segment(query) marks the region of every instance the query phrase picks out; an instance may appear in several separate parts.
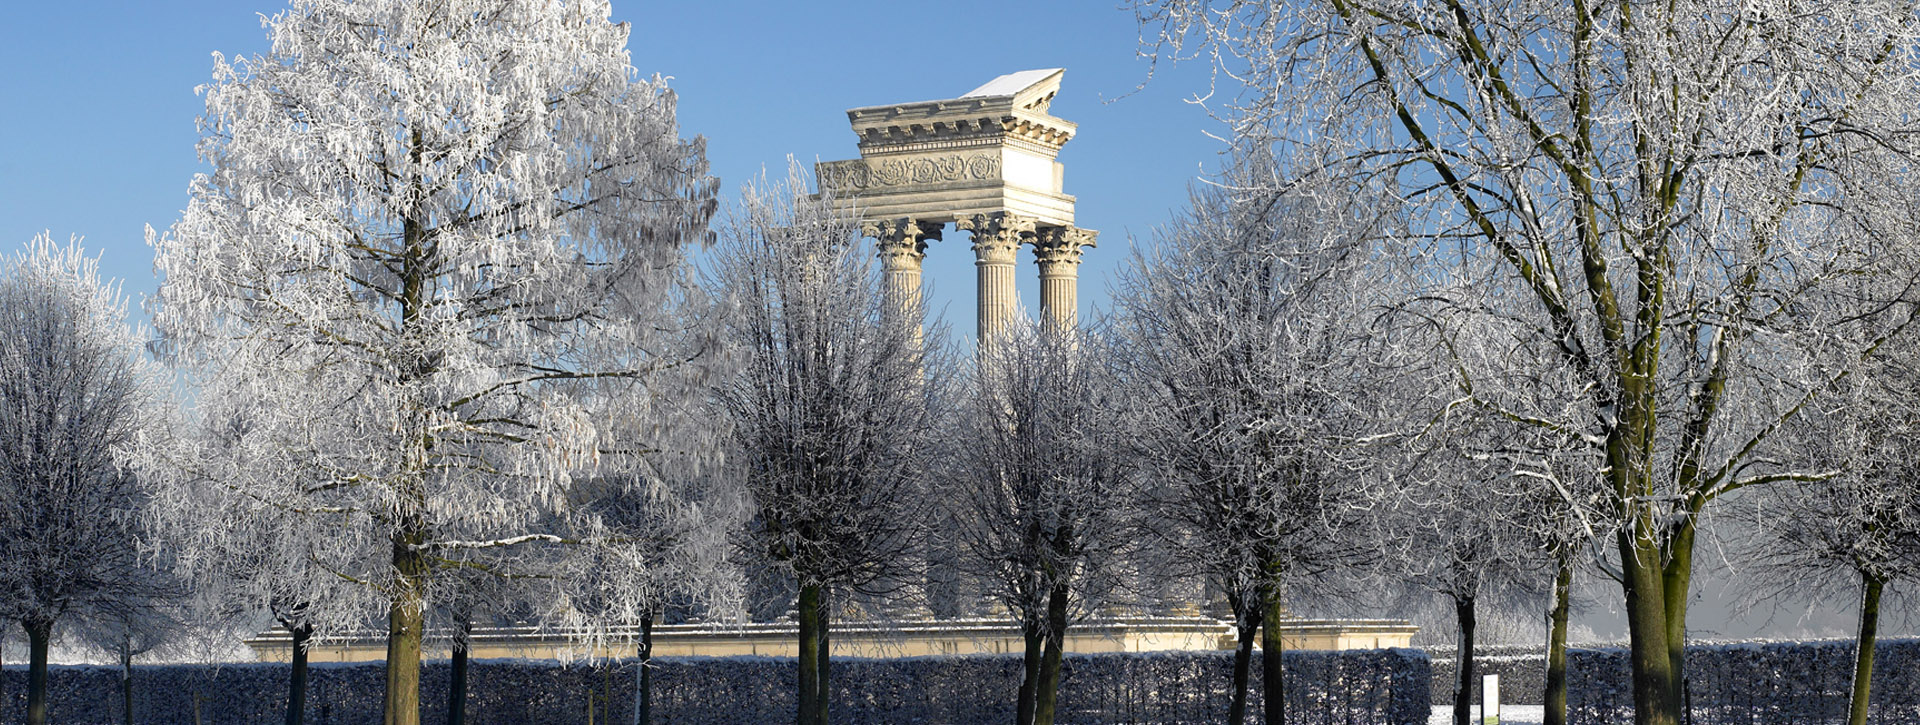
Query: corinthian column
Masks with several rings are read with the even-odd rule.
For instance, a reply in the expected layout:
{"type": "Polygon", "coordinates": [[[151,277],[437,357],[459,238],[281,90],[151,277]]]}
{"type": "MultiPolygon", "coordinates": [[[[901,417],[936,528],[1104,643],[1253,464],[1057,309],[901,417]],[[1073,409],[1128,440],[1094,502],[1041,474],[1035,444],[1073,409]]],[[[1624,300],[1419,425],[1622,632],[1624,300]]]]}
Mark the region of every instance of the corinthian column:
{"type": "Polygon", "coordinates": [[[862,234],[875,239],[882,269],[889,306],[895,313],[910,313],[916,310],[920,302],[922,267],[927,240],[941,240],[944,224],[937,222],[922,222],[909,218],[869,221],[862,224],[862,234]]]}
{"type": "Polygon", "coordinates": [[[1070,227],[1048,227],[1037,231],[1035,238],[1035,258],[1040,274],[1040,302],[1042,314],[1047,323],[1061,329],[1069,329],[1077,325],[1077,276],[1083,248],[1094,246],[1098,232],[1070,227]]]}
{"type": "Polygon", "coordinates": [[[955,226],[972,232],[978,279],[978,344],[983,352],[1006,329],[1016,311],[1018,299],[1015,283],[1015,270],[1018,248],[1034,231],[1034,220],[1002,212],[977,215],[957,221],[955,226]]]}

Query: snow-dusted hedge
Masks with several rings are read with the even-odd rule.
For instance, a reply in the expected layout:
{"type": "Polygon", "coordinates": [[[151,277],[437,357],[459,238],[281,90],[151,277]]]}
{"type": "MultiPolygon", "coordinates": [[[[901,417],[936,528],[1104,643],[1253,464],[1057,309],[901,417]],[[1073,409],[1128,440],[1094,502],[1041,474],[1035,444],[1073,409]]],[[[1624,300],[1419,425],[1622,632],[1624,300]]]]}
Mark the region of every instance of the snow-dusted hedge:
{"type": "MultiPolygon", "coordinates": [[[[1855,650],[1853,641],[1829,641],[1689,646],[1686,664],[1688,697],[1695,725],[1754,725],[1780,723],[1824,723],[1845,722],[1855,650]]],[[[1629,656],[1624,649],[1574,650],[1569,654],[1569,719],[1576,723],[1609,723],[1631,721],[1632,698],[1629,656]]],[[[1920,725],[1920,640],[1883,640],[1877,645],[1869,721],[1881,725],[1920,725]]]]}
{"type": "MultiPolygon", "coordinates": [[[[833,664],[834,722],[849,724],[1010,722],[1021,664],[1017,655],[879,659],[837,659],[833,664]]],[[[1074,655],[1065,658],[1058,723],[1216,723],[1225,715],[1232,663],[1229,651],[1074,655]]],[[[1396,725],[1425,723],[1428,716],[1429,664],[1425,654],[1411,649],[1336,653],[1288,652],[1290,722],[1396,725]]],[[[608,704],[595,704],[596,722],[629,722],[633,704],[632,662],[569,667],[543,661],[490,660],[471,663],[468,720],[476,725],[585,723],[589,697],[608,704]]],[[[795,667],[791,658],[658,658],[653,678],[655,722],[679,725],[788,721],[794,712],[795,667]]],[[[136,668],[136,720],[145,723],[193,723],[195,701],[206,725],[279,723],[283,717],[286,665],[249,664],[218,667],[166,666],[136,668]]],[[[314,666],[310,678],[308,722],[320,725],[379,722],[383,670],[376,664],[314,666]]],[[[56,723],[119,721],[118,671],[99,667],[55,667],[52,674],[51,713],[56,723]]],[[[440,662],[427,664],[422,680],[423,721],[443,722],[448,667],[440,662]]],[[[12,722],[24,711],[25,671],[8,666],[0,721],[12,722]]],[[[1252,722],[1259,722],[1257,663],[1252,722]]]]}
{"type": "MultiPolygon", "coordinates": [[[[1015,656],[972,656],[968,657],[843,660],[833,663],[835,723],[967,723],[1012,721],[1021,661],[1015,656]]],[[[1057,721],[1064,724],[1123,723],[1212,723],[1225,719],[1233,658],[1227,651],[1070,655],[1064,661],[1057,721]]],[[[1428,721],[1428,658],[1414,649],[1339,653],[1287,652],[1290,721],[1393,725],[1428,721]]],[[[712,709],[713,701],[730,702],[742,712],[777,719],[794,710],[794,669],[789,659],[731,658],[723,660],[677,660],[659,665],[655,705],[666,723],[720,724],[738,721],[735,714],[712,709]]],[[[1254,713],[1259,712],[1258,664],[1254,665],[1254,713]]]]}
{"type": "MultiPolygon", "coordinates": [[[[1502,701],[1508,704],[1541,705],[1544,693],[1545,657],[1543,648],[1535,645],[1483,645],[1475,648],[1475,693],[1472,699],[1478,703],[1478,683],[1480,676],[1497,673],[1500,677],[1500,692],[1502,701]]],[[[1432,658],[1432,703],[1436,705],[1452,705],[1458,678],[1453,647],[1426,648],[1432,658]]]]}

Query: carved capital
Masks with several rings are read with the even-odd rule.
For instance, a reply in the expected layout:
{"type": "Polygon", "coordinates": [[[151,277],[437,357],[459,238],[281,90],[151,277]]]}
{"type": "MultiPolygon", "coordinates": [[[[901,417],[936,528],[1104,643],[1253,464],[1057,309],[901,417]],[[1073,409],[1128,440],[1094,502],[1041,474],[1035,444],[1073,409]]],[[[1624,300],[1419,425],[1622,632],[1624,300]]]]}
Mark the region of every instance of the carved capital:
{"type": "Polygon", "coordinates": [[[878,252],[884,267],[896,267],[909,262],[916,267],[924,259],[927,240],[939,241],[942,237],[944,224],[935,222],[921,222],[911,218],[898,218],[862,222],[862,235],[876,239],[878,252]]]}
{"type": "Polygon", "coordinates": [[[1044,227],[1037,230],[1034,237],[1035,257],[1043,273],[1072,273],[1074,268],[1080,263],[1084,248],[1096,246],[1098,231],[1066,227],[1044,227]]]}
{"type": "Polygon", "coordinates": [[[988,214],[977,214],[956,221],[956,227],[971,232],[973,239],[973,248],[980,263],[1013,263],[1020,246],[1033,236],[1035,228],[1035,219],[1002,212],[988,214]]]}

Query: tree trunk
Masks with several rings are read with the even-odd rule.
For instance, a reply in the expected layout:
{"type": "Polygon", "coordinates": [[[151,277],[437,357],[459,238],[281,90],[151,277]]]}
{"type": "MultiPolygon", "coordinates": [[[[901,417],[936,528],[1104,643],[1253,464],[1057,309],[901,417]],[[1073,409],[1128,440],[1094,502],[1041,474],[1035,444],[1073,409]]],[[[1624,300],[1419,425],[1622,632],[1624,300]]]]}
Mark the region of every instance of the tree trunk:
{"type": "Polygon", "coordinates": [[[29,637],[30,655],[29,661],[27,725],[47,725],[47,696],[48,652],[52,620],[34,620],[23,623],[29,637]]]}
{"type": "MultiPolygon", "coordinates": [[[[1661,569],[1663,592],[1665,596],[1666,640],[1669,662],[1668,687],[1673,723],[1692,722],[1686,690],[1685,659],[1692,556],[1695,529],[1690,523],[1683,523],[1677,527],[1669,544],[1670,555],[1661,569]]],[[[1686,521],[1698,521],[1699,512],[1692,509],[1686,521]]]]}
{"type": "Polygon", "coordinates": [[[829,713],[831,699],[830,676],[831,648],[831,623],[832,619],[831,590],[823,585],[820,593],[818,613],[817,684],[816,702],[820,725],[826,725],[830,722],[829,713]]]}
{"type": "Polygon", "coordinates": [[[1558,558],[1554,592],[1553,608],[1550,613],[1550,626],[1546,672],[1543,725],[1567,725],[1567,642],[1571,587],[1573,576],[1571,555],[1563,554],[1558,558]]]}
{"type": "Polygon", "coordinates": [[[815,583],[801,586],[798,604],[799,629],[798,696],[797,725],[826,725],[824,703],[818,702],[822,688],[820,684],[824,674],[820,671],[822,640],[821,631],[821,587],[815,583]]]}
{"type": "Polygon", "coordinates": [[[1874,651],[1880,600],[1884,583],[1880,578],[1862,573],[1863,593],[1861,605],[1856,661],[1853,677],[1848,725],[1866,725],[1874,660],[1874,651]]]}
{"type": "Polygon", "coordinates": [[[1040,676],[1040,666],[1044,649],[1044,630],[1038,613],[1029,611],[1023,618],[1022,627],[1024,643],[1023,660],[1023,675],[1017,700],[1016,725],[1032,725],[1035,711],[1035,697],[1040,676]]]}
{"type": "Polygon", "coordinates": [[[1227,725],[1243,725],[1247,713],[1251,660],[1253,650],[1259,627],[1259,620],[1257,616],[1243,616],[1244,622],[1236,626],[1238,639],[1235,653],[1231,699],[1227,725]]]}
{"type": "Polygon", "coordinates": [[[1454,703],[1454,721],[1456,725],[1468,725],[1472,722],[1471,713],[1475,668],[1474,649],[1474,635],[1476,627],[1475,598],[1471,596],[1456,596],[1454,599],[1459,638],[1456,655],[1456,670],[1458,675],[1454,703]]]}
{"type": "Polygon", "coordinates": [[[449,725],[464,725],[468,686],[469,642],[472,628],[469,620],[463,615],[458,617],[459,632],[453,645],[451,656],[451,673],[449,687],[448,720],[449,725]]]}
{"type": "Polygon", "coordinates": [[[1069,591],[1066,583],[1056,583],[1052,588],[1049,595],[1045,641],[1045,649],[1040,669],[1035,698],[1034,725],[1052,725],[1055,717],[1058,690],[1063,656],[1064,634],[1068,625],[1069,591]]]}
{"type": "Polygon", "coordinates": [[[1282,628],[1285,610],[1281,587],[1275,582],[1263,587],[1261,591],[1262,603],[1262,639],[1263,708],[1266,723],[1281,725],[1285,723],[1285,697],[1283,661],[1284,647],[1282,628]]]}
{"type": "Polygon", "coordinates": [[[292,636],[291,668],[288,689],[288,702],[285,721],[287,725],[299,725],[303,723],[308,681],[308,650],[313,628],[310,623],[288,628],[292,636]]]}
{"type": "Polygon", "coordinates": [[[638,667],[635,697],[635,725],[651,725],[651,689],[650,672],[651,666],[653,613],[649,611],[642,615],[640,623],[640,635],[637,655],[638,667]]]}
{"type": "Polygon", "coordinates": [[[1622,556],[1623,586],[1630,639],[1630,663],[1632,670],[1636,725],[1680,725],[1677,677],[1669,644],[1668,600],[1661,563],[1663,554],[1654,538],[1645,532],[1658,525],[1648,516],[1641,516],[1633,528],[1624,530],[1618,536],[1622,556]]]}
{"type": "Polygon", "coordinates": [[[396,572],[395,590],[390,601],[384,716],[384,725],[420,725],[420,673],[426,564],[421,553],[414,548],[424,537],[417,527],[406,527],[395,534],[392,558],[396,572]]]}
{"type": "Polygon", "coordinates": [[[121,679],[121,695],[124,725],[133,725],[132,647],[129,634],[123,633],[120,649],[121,679]]]}

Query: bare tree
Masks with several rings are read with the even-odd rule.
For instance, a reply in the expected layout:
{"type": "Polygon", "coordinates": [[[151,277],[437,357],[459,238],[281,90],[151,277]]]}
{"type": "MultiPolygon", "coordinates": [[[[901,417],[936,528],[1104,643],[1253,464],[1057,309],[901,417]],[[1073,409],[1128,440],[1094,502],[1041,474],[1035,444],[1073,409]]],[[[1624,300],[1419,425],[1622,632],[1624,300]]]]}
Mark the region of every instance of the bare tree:
{"type": "Polygon", "coordinates": [[[1528,601],[1534,572],[1547,562],[1547,555],[1525,521],[1537,510],[1531,495],[1538,489],[1514,472],[1508,428],[1476,408],[1449,399],[1453,390],[1441,387],[1435,399],[1403,401],[1417,409],[1440,410],[1434,421],[1406,444],[1411,464],[1398,469],[1399,485],[1386,489],[1390,504],[1382,507],[1389,521],[1378,541],[1387,548],[1382,574],[1449,600],[1457,626],[1456,675],[1453,720],[1459,725],[1469,723],[1474,690],[1477,613],[1482,604],[1506,605],[1528,601]]]}
{"type": "Polygon", "coordinates": [[[0,541],[6,541],[6,556],[0,556],[0,617],[21,624],[29,638],[30,660],[27,723],[47,723],[47,657],[54,626],[69,616],[104,618],[136,611],[156,590],[140,556],[139,521],[148,496],[132,466],[134,448],[165,425],[159,393],[167,387],[145,355],[141,338],[125,320],[126,304],[116,285],[99,277],[98,260],[86,257],[76,242],[60,247],[44,234],[0,266],[0,541]]]}
{"type": "Polygon", "coordinates": [[[1239,635],[1230,723],[1243,718],[1254,634],[1261,632],[1266,722],[1284,722],[1281,625],[1290,589],[1308,588],[1368,554],[1357,471],[1365,465],[1357,444],[1375,425],[1364,405],[1373,368],[1362,353],[1374,285],[1360,231],[1373,222],[1359,205],[1346,206],[1302,189],[1280,194],[1270,181],[1280,168],[1262,156],[1242,161],[1223,186],[1207,186],[1194,193],[1192,206],[1150,252],[1137,253],[1116,292],[1132,395],[1142,408],[1132,412],[1144,468],[1163,482],[1154,505],[1179,570],[1205,578],[1228,599],[1239,635]]]}
{"type": "Polygon", "coordinates": [[[1135,523],[1139,500],[1128,464],[1130,440],[1121,411],[1124,391],[1114,383],[1111,349],[1101,336],[1051,324],[1019,320],[979,356],[972,394],[956,416],[950,454],[952,522],[961,569],[986,586],[1020,622],[1025,642],[1024,672],[1018,697],[1018,722],[1044,725],[1053,722],[1065,633],[1070,623],[1114,601],[1138,541],[1135,523]]]}
{"type": "MultiPolygon", "coordinates": [[[[1596,545],[1612,531],[1604,511],[1605,483],[1594,473],[1599,453],[1573,429],[1539,425],[1539,421],[1575,419],[1582,399],[1580,385],[1551,363],[1558,355],[1523,315],[1510,314],[1515,291],[1510,288],[1477,289],[1454,270],[1440,269],[1417,275],[1420,290],[1396,306],[1395,319],[1411,328],[1400,334],[1426,357],[1401,377],[1412,384],[1405,405],[1432,417],[1414,433],[1405,452],[1414,455],[1414,482],[1437,470],[1477,480],[1445,480],[1419,498],[1439,505],[1431,518],[1418,518],[1412,530],[1456,516],[1477,516],[1499,555],[1479,558],[1468,568],[1496,576],[1521,593],[1540,590],[1527,575],[1528,562],[1543,565],[1553,573],[1547,625],[1546,721],[1565,723],[1567,639],[1575,573],[1596,561],[1596,545]],[[1448,486],[1485,486],[1480,498],[1448,486]],[[1463,307],[1460,300],[1479,300],[1479,307],[1463,307]],[[1478,515],[1454,506],[1485,510],[1478,515]]],[[[1464,712],[1472,662],[1464,654],[1456,708],[1464,712]]],[[[1481,591],[1501,591],[1484,586],[1480,574],[1468,579],[1481,591]]],[[[1415,576],[1423,586],[1435,583],[1427,577],[1415,576]]]]}
{"type": "Polygon", "coordinates": [[[1150,43],[1163,58],[1204,49],[1244,88],[1216,106],[1246,144],[1306,143],[1334,174],[1402,188],[1418,239],[1432,243],[1430,264],[1468,270],[1481,290],[1519,289],[1524,306],[1498,310],[1465,298],[1460,306],[1525,320],[1581,394],[1576,416],[1531,421],[1589,446],[1608,495],[1600,504],[1616,553],[1630,636],[1637,722],[1670,725],[1681,721],[1687,608],[1702,515],[1715,500],[1750,486],[1820,479],[1828,472],[1784,466],[1764,453],[1783,423],[1818,401],[1872,348],[1907,325],[1915,308],[1899,300],[1847,300],[1846,280],[1889,272],[1915,239],[1911,145],[1920,93],[1914,6],[1906,3],[1844,3],[1817,7],[1707,0],[1663,4],[1361,0],[1277,4],[1250,0],[1143,0],[1135,5],[1150,43]]]}
{"type": "Polygon", "coordinates": [[[927,507],[922,504],[924,471],[930,460],[938,376],[928,377],[929,360],[917,338],[920,309],[892,309],[854,221],[836,212],[830,200],[804,197],[807,182],[796,166],[784,186],[749,186],[724,232],[710,286],[731,296],[734,307],[726,334],[739,355],[740,373],[720,386],[718,397],[731,422],[739,468],[756,513],[747,529],[751,548],[793,578],[799,589],[799,723],[825,725],[827,718],[830,644],[828,633],[834,603],[852,595],[889,596],[913,573],[912,556],[922,551],[927,507]]]}
{"type": "Polygon", "coordinates": [[[438,2],[311,0],[265,21],[274,45],[267,56],[215,61],[200,152],[213,169],[192,182],[187,209],[166,235],[150,234],[164,282],[152,313],[182,364],[228,375],[233,395],[263,401],[250,423],[257,464],[284,477],[245,476],[236,483],[277,486],[235,491],[235,497],[309,519],[311,562],[367,593],[323,609],[319,629],[337,632],[383,616],[388,623],[386,717],[390,723],[417,723],[420,647],[434,599],[449,571],[485,571],[512,578],[552,561],[565,539],[545,528],[562,509],[575,475],[591,475],[607,442],[595,420],[609,402],[586,403],[585,382],[625,381],[621,402],[643,406],[657,361],[636,359],[633,348],[667,313],[660,273],[677,265],[684,246],[704,242],[715,199],[701,141],[680,139],[673,96],[662,79],[637,79],[625,48],[629,29],[609,21],[606,1],[457,0],[438,2]]]}
{"type": "Polygon", "coordinates": [[[1805,466],[1842,472],[1829,480],[1797,488],[1768,491],[1746,512],[1753,540],[1749,553],[1761,579],[1754,592],[1760,600],[1802,591],[1842,591],[1856,583],[1860,591],[1857,647],[1848,725],[1867,723],[1881,598],[1888,586],[1920,581],[1920,459],[1915,458],[1920,446],[1920,375],[1912,362],[1919,348],[1909,336],[1875,352],[1855,375],[1840,385],[1824,406],[1805,412],[1782,440],[1784,449],[1805,466]]]}

